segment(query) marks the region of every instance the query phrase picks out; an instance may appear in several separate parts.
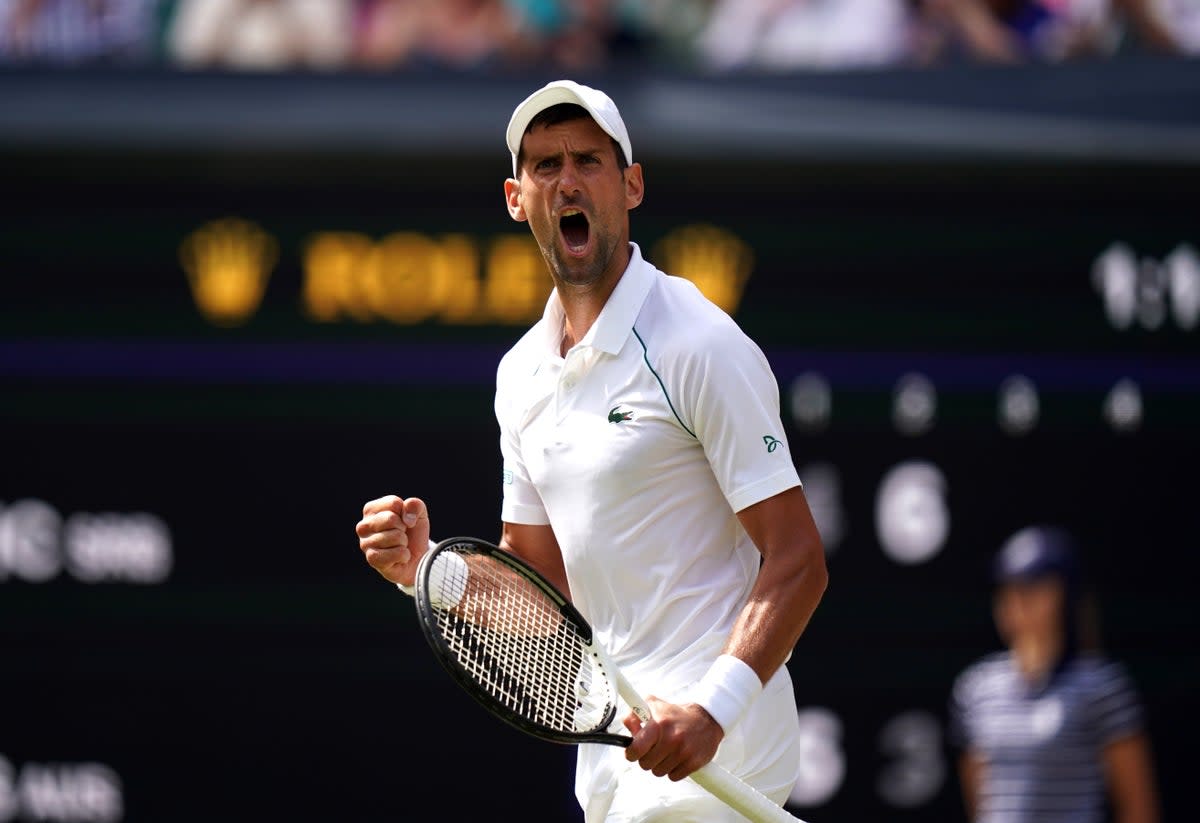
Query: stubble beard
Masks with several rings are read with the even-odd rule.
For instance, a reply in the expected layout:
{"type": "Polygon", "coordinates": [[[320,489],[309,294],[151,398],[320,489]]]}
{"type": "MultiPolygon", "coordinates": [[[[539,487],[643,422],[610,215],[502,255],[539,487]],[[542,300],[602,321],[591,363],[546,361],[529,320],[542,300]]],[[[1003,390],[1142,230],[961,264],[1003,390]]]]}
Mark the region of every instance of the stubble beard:
{"type": "Polygon", "coordinates": [[[601,282],[612,259],[615,249],[615,241],[607,235],[596,235],[594,239],[593,253],[590,259],[571,258],[563,253],[559,243],[562,239],[556,237],[556,242],[550,243],[546,258],[556,285],[579,288],[585,288],[596,285],[601,282]]]}

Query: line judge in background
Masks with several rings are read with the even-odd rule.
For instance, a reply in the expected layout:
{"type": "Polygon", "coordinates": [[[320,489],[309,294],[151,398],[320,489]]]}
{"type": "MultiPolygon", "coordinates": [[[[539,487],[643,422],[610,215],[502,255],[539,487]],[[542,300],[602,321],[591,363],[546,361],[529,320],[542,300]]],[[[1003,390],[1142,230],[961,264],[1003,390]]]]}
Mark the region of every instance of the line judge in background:
{"type": "Polygon", "coordinates": [[[955,681],[950,702],[949,742],[960,750],[959,776],[968,819],[976,823],[1158,823],[1159,815],[1156,783],[1140,699],[1124,667],[1093,649],[1095,628],[1090,626],[1076,542],[1068,532],[1057,526],[1031,526],[1009,538],[994,559],[993,619],[1006,650],[988,655],[964,670],[955,681]]]}
{"type": "MultiPolygon", "coordinates": [[[[652,709],[653,720],[642,726],[632,714],[623,721],[635,736],[628,749],[589,743],[578,748],[575,792],[588,823],[646,821],[718,823],[742,818],[685,777],[712,759],[783,805],[799,774],[798,712],[786,663],[828,584],[823,548],[784,435],[777,382],[761,349],[689,281],[656,270],[630,239],[630,212],[644,199],[643,171],[615,102],[600,91],[562,79],[541,88],[517,106],[506,131],[514,175],[503,186],[511,219],[529,224],[555,284],[543,317],[501,358],[495,400],[503,465],[500,545],[538,568],[570,597],[652,709]]],[[[421,498],[389,495],[367,502],[356,531],[367,562],[392,583],[409,586],[430,540],[430,509],[421,498]]],[[[401,476],[403,486],[418,486],[419,476],[401,476]]]]}

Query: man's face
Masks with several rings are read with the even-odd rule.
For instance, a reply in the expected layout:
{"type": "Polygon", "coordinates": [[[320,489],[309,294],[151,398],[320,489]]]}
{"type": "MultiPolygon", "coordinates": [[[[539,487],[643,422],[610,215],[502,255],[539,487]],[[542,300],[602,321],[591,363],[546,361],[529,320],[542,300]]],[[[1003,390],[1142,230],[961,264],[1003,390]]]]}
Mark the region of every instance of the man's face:
{"type": "Polygon", "coordinates": [[[995,621],[1000,635],[1008,644],[1020,638],[1033,637],[1044,638],[1053,636],[1063,630],[1063,608],[1065,594],[1062,581],[1055,576],[1045,576],[1034,580],[1009,582],[999,587],[995,595],[994,608],[995,621]]]}
{"type": "Polygon", "coordinates": [[[523,156],[519,179],[506,181],[506,193],[511,216],[516,220],[527,221],[558,285],[585,287],[614,281],[624,270],[629,233],[628,210],[640,204],[642,193],[641,167],[636,164],[622,171],[611,138],[589,117],[532,129],[522,140],[523,156]]]}

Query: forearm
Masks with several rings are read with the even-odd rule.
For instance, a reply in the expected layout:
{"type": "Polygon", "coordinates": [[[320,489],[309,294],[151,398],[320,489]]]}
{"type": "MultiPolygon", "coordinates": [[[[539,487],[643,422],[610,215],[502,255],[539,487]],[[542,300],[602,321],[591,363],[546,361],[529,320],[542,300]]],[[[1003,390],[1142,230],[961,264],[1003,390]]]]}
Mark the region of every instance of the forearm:
{"type": "Polygon", "coordinates": [[[748,601],[739,614],[723,652],[739,658],[750,666],[764,684],[783,665],[806,628],[820,601],[829,581],[820,544],[769,553],[764,560],[748,601]]]}
{"type": "Polygon", "coordinates": [[[979,795],[979,788],[982,782],[985,766],[984,761],[970,750],[960,756],[958,766],[960,784],[964,809],[968,820],[973,821],[977,818],[979,807],[978,801],[979,795]]]}
{"type": "Polygon", "coordinates": [[[529,525],[504,523],[500,539],[498,543],[499,547],[511,552],[530,564],[544,576],[565,596],[570,600],[570,592],[564,562],[557,540],[551,527],[547,525],[529,525]]]}
{"type": "Polygon", "coordinates": [[[722,653],[710,667],[695,689],[693,699],[728,733],[760,695],[765,685],[785,662],[808,623],[828,582],[818,538],[814,552],[773,552],[774,561],[764,560],[749,600],[740,612],[722,653]],[[811,562],[803,558],[817,556],[821,562],[811,562]]]}
{"type": "Polygon", "coordinates": [[[1114,823],[1159,823],[1159,817],[1156,809],[1149,806],[1144,806],[1136,808],[1128,808],[1114,812],[1114,823]]]}
{"type": "Polygon", "coordinates": [[[1145,733],[1138,733],[1109,744],[1104,751],[1105,769],[1112,801],[1114,823],[1158,823],[1160,818],[1156,782],[1152,761],[1149,740],[1145,733]]]}
{"type": "Polygon", "coordinates": [[[746,662],[764,684],[786,660],[811,619],[828,583],[823,544],[802,488],[796,486],[740,511],[737,518],[762,555],[759,571],[747,602],[737,617],[723,651],[746,662]]]}

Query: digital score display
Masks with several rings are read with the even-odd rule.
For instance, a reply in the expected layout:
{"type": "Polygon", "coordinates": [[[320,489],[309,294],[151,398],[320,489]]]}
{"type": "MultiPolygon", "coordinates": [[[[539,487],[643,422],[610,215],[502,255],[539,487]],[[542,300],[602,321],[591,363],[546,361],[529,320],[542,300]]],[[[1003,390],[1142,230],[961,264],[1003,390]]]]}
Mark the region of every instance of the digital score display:
{"type": "MultiPolygon", "coordinates": [[[[410,604],[365,567],[352,532],[364,501],[388,492],[426,497],[439,535],[497,533],[500,467],[491,393],[497,359],[540,314],[550,285],[526,227],[508,221],[500,194],[507,158],[347,156],[135,155],[6,153],[0,243],[6,275],[0,314],[0,821],[134,821],[269,818],[395,820],[427,797],[453,797],[487,820],[581,820],[571,790],[572,753],[498,725],[456,691],[425,650],[410,604]],[[473,763],[469,786],[448,764],[473,763]]],[[[1185,764],[1195,738],[1185,722],[1200,684],[1189,560],[1196,538],[1194,464],[1200,452],[1200,240],[1191,206],[1200,170],[1015,163],[834,163],[646,157],[647,201],[632,215],[633,235],[651,262],[693,280],[760,342],[778,376],[788,440],[826,543],[832,585],[790,663],[802,712],[804,768],[790,807],[805,820],[962,821],[952,758],[944,743],[945,705],[953,676],[997,644],[989,615],[988,559],[1008,535],[1032,522],[1059,521],[1080,534],[1100,600],[1106,649],[1127,664],[1145,700],[1168,816],[1187,805],[1185,764]]]]}

